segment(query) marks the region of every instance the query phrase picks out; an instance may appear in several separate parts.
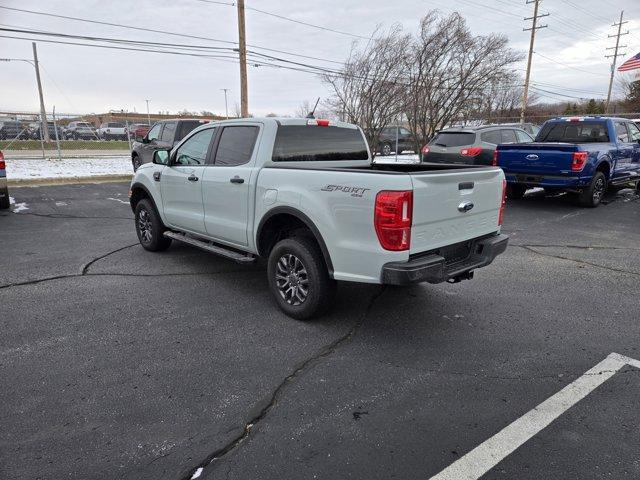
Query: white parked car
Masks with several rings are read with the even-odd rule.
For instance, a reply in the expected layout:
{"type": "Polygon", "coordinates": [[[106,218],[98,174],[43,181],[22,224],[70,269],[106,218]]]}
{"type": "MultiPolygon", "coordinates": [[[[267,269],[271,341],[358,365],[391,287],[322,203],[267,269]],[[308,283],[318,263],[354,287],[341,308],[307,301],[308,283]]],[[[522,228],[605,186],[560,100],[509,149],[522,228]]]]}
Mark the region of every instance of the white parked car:
{"type": "Polygon", "coordinates": [[[100,138],[104,140],[127,140],[127,129],[125,123],[121,122],[105,122],[107,123],[102,123],[99,129],[97,129],[97,133],[100,138]]]}

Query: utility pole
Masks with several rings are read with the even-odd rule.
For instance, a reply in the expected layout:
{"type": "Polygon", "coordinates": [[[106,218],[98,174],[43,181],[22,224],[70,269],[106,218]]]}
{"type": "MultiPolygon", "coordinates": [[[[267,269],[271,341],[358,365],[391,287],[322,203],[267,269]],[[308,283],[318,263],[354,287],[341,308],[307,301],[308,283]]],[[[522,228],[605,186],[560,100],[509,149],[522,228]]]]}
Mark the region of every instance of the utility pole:
{"type": "Polygon", "coordinates": [[[525,119],[525,114],[528,101],[528,94],[531,70],[532,59],[536,30],[547,27],[547,25],[538,25],[537,23],[539,18],[549,16],[549,14],[538,14],[540,0],[527,0],[526,4],[534,3],[534,10],[533,17],[528,17],[524,19],[525,21],[532,20],[532,28],[523,28],[523,31],[531,31],[530,42],[527,64],[523,95],[521,112],[520,117],[520,123],[523,124],[525,119]]]}
{"type": "Polygon", "coordinates": [[[37,53],[36,43],[32,42],[33,55],[34,59],[34,64],[36,75],[37,83],[39,94],[40,107],[41,123],[41,132],[45,142],[50,142],[50,138],[48,128],[43,96],[37,53]]]}
{"type": "Polygon", "coordinates": [[[149,107],[149,99],[145,99],[147,110],[148,125],[151,126],[150,120],[149,107]]]}
{"type": "Polygon", "coordinates": [[[605,107],[605,113],[609,113],[609,108],[616,65],[618,56],[625,55],[619,52],[619,48],[626,48],[626,45],[620,45],[620,36],[629,34],[629,31],[622,33],[622,25],[623,25],[629,22],[623,20],[623,15],[624,11],[621,11],[619,22],[611,25],[618,28],[616,35],[608,35],[609,38],[616,37],[616,42],[615,47],[609,47],[605,50],[614,50],[613,55],[605,55],[605,58],[613,58],[611,68],[610,78],[607,97],[605,107]]]}
{"type": "Polygon", "coordinates": [[[228,110],[227,95],[228,88],[223,88],[220,90],[224,91],[225,103],[225,116],[227,120],[229,118],[228,114],[228,110]]]}
{"type": "Polygon", "coordinates": [[[239,41],[240,83],[241,81],[241,116],[245,118],[249,116],[248,107],[248,93],[247,78],[246,55],[245,15],[245,11],[244,0],[238,0],[237,3],[238,21],[239,41]]]}

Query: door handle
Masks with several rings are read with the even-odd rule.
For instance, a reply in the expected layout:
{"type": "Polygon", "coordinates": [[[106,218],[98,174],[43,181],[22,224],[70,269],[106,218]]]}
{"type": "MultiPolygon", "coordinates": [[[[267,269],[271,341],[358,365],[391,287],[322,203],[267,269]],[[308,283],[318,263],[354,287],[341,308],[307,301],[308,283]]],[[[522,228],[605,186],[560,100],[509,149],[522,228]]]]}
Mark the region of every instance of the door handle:
{"type": "Polygon", "coordinates": [[[192,173],[188,178],[189,181],[194,182],[198,181],[199,179],[196,175],[192,173]]]}
{"type": "Polygon", "coordinates": [[[240,176],[235,176],[230,179],[231,184],[232,183],[240,184],[244,183],[244,179],[239,177],[240,176]]]}

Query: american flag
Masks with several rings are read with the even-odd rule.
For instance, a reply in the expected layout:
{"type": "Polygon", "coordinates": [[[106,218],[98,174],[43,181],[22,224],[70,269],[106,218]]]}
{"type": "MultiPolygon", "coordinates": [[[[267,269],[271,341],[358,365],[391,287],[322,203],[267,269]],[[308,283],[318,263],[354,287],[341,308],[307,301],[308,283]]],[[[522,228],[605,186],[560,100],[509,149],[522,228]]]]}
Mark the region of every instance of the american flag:
{"type": "Polygon", "coordinates": [[[617,70],[621,72],[628,71],[640,68],[640,52],[633,57],[624,62],[617,70]]]}

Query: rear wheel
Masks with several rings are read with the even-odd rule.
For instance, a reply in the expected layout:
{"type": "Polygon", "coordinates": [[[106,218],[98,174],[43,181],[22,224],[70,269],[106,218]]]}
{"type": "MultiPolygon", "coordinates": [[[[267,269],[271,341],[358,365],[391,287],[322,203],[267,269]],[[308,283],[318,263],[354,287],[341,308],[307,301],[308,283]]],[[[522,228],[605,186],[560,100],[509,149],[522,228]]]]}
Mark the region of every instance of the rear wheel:
{"type": "Polygon", "coordinates": [[[282,240],[276,244],[269,255],[267,271],[270,289],[280,309],[290,317],[300,320],[306,320],[319,315],[330,307],[336,288],[336,282],[330,277],[321,252],[314,239],[301,236],[282,240]]]}
{"type": "Polygon", "coordinates": [[[599,205],[607,189],[607,180],[605,176],[602,172],[598,171],[594,176],[589,186],[580,193],[578,199],[579,204],[584,207],[595,207],[599,205]]]}
{"type": "Polygon", "coordinates": [[[522,199],[527,189],[524,185],[514,184],[507,184],[506,194],[507,198],[516,200],[518,199],[522,199]]]}
{"type": "Polygon", "coordinates": [[[150,200],[145,198],[139,201],[135,210],[135,226],[137,235],[140,243],[146,250],[153,251],[162,251],[167,249],[171,244],[171,240],[163,235],[166,228],[163,224],[154,206],[150,200]]]}

